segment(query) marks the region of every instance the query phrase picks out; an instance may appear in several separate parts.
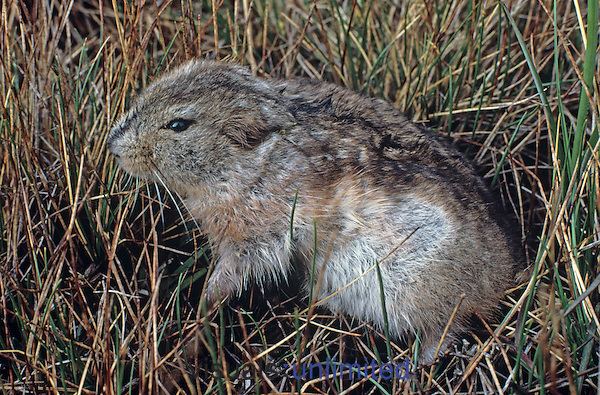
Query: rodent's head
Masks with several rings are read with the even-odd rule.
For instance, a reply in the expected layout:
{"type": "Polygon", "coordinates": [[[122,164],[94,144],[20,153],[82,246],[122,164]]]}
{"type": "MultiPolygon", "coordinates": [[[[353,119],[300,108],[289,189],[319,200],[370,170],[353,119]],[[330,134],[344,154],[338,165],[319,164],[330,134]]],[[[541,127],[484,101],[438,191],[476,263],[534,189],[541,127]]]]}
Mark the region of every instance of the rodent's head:
{"type": "Polygon", "coordinates": [[[253,151],[274,132],[291,127],[294,123],[293,117],[286,109],[283,97],[271,82],[253,76],[246,68],[219,62],[193,60],[166,74],[148,86],[135,101],[130,110],[117,121],[111,130],[108,139],[108,148],[126,171],[133,175],[148,179],[159,179],[175,188],[196,185],[225,177],[227,172],[252,165],[253,151]]]}

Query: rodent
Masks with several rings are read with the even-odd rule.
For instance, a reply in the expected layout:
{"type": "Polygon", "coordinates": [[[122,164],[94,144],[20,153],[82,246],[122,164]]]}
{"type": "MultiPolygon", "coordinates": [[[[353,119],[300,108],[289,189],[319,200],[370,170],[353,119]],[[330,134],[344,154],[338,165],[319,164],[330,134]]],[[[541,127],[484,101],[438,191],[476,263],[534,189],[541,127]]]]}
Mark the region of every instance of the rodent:
{"type": "Polygon", "coordinates": [[[386,101],[360,95],[337,85],[306,79],[267,79],[258,77],[242,66],[222,62],[193,60],[159,77],[139,95],[129,110],[113,125],[106,143],[122,168],[133,175],[160,182],[178,193],[208,239],[217,260],[205,291],[208,299],[214,302],[242,292],[251,281],[261,284],[285,282],[292,265],[299,265],[307,274],[316,265],[313,284],[321,282],[315,299],[334,312],[346,314],[383,328],[384,320],[376,262],[380,268],[391,337],[398,338],[420,331],[422,338],[421,360],[430,363],[438,356],[434,353],[453,311],[458,306],[454,320],[439,352],[443,353],[464,329],[474,312],[489,318],[497,308],[505,290],[513,286],[522,263],[511,238],[495,218],[488,189],[472,167],[455,148],[426,129],[416,126],[386,101]]]}

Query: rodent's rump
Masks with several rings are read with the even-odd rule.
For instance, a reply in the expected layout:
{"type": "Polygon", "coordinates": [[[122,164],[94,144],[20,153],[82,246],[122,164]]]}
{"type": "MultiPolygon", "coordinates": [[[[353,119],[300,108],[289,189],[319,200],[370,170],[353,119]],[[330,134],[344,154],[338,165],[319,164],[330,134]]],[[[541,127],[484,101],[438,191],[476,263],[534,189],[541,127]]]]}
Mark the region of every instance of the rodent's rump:
{"type": "MultiPolygon", "coordinates": [[[[247,69],[231,64],[194,60],[160,77],[147,88],[110,131],[108,146],[123,168],[131,174],[160,181],[184,197],[185,204],[207,236],[218,259],[207,285],[207,296],[214,301],[242,291],[252,281],[260,283],[285,281],[293,260],[307,270],[315,258],[321,281],[315,296],[326,308],[383,326],[384,319],[375,264],[380,263],[390,333],[397,338],[419,330],[424,337],[424,359],[431,362],[436,356],[434,351],[454,308],[459,307],[441,351],[463,330],[473,312],[489,318],[506,289],[510,287],[521,262],[508,235],[494,218],[489,191],[458,151],[428,131],[414,125],[385,101],[366,97],[335,85],[309,80],[270,80],[253,76],[247,69]],[[293,227],[289,223],[294,208],[293,227]]],[[[316,284],[306,284],[307,291],[316,284]]]]}

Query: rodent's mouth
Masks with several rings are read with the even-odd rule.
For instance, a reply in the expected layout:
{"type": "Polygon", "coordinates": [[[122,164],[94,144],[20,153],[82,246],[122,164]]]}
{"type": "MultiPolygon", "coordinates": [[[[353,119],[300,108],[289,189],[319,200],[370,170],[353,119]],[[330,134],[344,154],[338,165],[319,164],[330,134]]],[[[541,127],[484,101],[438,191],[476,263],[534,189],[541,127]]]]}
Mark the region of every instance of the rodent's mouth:
{"type": "Polygon", "coordinates": [[[130,158],[112,154],[114,155],[119,166],[122,169],[131,176],[144,179],[152,179],[154,173],[152,169],[147,164],[139,163],[139,161],[135,161],[130,158]]]}

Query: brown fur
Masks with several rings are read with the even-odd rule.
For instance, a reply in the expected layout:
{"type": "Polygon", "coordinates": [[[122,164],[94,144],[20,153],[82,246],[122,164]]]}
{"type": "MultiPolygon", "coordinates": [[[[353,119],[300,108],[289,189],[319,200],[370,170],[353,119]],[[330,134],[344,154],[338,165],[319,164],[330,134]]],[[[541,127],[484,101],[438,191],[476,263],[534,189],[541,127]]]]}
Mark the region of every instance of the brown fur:
{"type": "Polygon", "coordinates": [[[337,86],[310,80],[269,80],[258,78],[239,66],[217,62],[193,61],[154,81],[116,125],[109,136],[109,146],[127,172],[162,182],[179,193],[209,239],[218,260],[208,284],[207,293],[213,301],[241,291],[251,282],[284,281],[295,256],[307,272],[314,253],[323,279],[317,296],[329,309],[370,321],[381,328],[383,321],[374,261],[380,261],[391,334],[397,337],[420,330],[425,340],[424,358],[429,361],[456,304],[462,302],[443,349],[465,328],[466,319],[475,312],[487,317],[496,308],[504,291],[512,285],[521,262],[504,230],[497,224],[488,191],[472,168],[454,148],[413,124],[385,101],[362,96],[337,86]],[[164,126],[177,117],[195,122],[186,131],[174,132],[164,126]],[[293,241],[290,236],[290,220],[296,194],[293,241]],[[315,225],[317,230],[317,251],[313,251],[315,225]]]}

